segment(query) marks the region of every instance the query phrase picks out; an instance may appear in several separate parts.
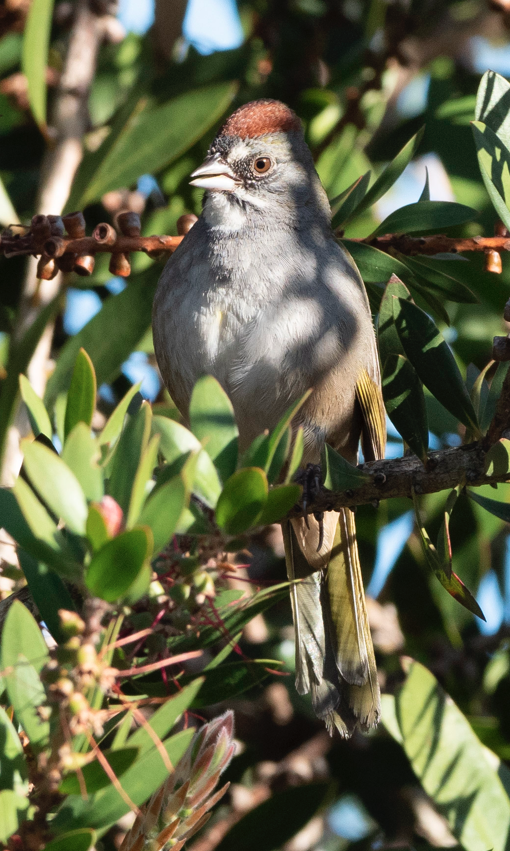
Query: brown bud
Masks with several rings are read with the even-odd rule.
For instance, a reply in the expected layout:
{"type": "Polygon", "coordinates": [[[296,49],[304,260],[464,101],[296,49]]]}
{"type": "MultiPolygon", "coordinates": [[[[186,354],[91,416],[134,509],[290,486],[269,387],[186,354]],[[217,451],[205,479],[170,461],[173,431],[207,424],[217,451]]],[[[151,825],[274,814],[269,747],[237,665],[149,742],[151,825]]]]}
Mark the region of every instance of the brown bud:
{"type": "Polygon", "coordinates": [[[492,356],[495,361],[500,362],[510,361],[510,339],[507,337],[498,336],[493,338],[493,351],[492,356]]]}
{"type": "Polygon", "coordinates": [[[129,237],[136,237],[140,235],[141,227],[140,214],[130,211],[119,213],[116,217],[116,224],[122,234],[129,237]]]}
{"type": "Polygon", "coordinates": [[[52,280],[58,273],[58,268],[54,259],[43,254],[38,261],[37,270],[37,278],[44,280],[52,280]]]}
{"type": "Polygon", "coordinates": [[[76,257],[74,265],[74,271],[79,275],[84,277],[89,276],[93,273],[95,264],[95,257],[92,255],[84,255],[76,257]]]}
{"type": "Polygon", "coordinates": [[[64,254],[65,250],[65,241],[61,237],[55,236],[51,236],[44,244],[44,252],[50,257],[56,258],[60,257],[64,254]]]}
{"type": "Polygon", "coordinates": [[[485,253],[485,271],[490,272],[497,274],[501,274],[502,270],[502,263],[501,256],[499,252],[495,250],[487,250],[485,253]]]}
{"type": "Polygon", "coordinates": [[[186,235],[191,229],[198,219],[198,217],[194,214],[191,213],[187,214],[182,214],[177,221],[177,233],[182,236],[186,235]]]}
{"type": "Polygon", "coordinates": [[[86,225],[83,213],[77,211],[65,215],[62,220],[68,234],[74,239],[79,239],[84,237],[86,233],[86,225]]]}
{"type": "Polygon", "coordinates": [[[51,236],[64,236],[64,224],[61,215],[50,215],[47,217],[51,227],[51,236]]]}
{"type": "Polygon", "coordinates": [[[72,253],[67,252],[60,257],[56,261],[58,267],[62,273],[67,274],[73,272],[74,270],[77,255],[72,253]]]}
{"type": "Polygon", "coordinates": [[[129,257],[129,255],[124,253],[116,253],[111,255],[109,266],[109,270],[112,275],[123,277],[128,277],[131,273],[131,267],[129,257]]]}
{"type": "Polygon", "coordinates": [[[116,242],[117,234],[114,228],[110,225],[106,223],[100,223],[94,230],[92,236],[97,243],[103,245],[112,246],[116,242]]]}
{"type": "Polygon", "coordinates": [[[51,236],[51,225],[47,217],[43,215],[36,215],[32,218],[31,225],[31,230],[35,242],[41,243],[51,236]]]}
{"type": "Polygon", "coordinates": [[[495,236],[506,237],[510,235],[508,229],[499,218],[494,225],[494,232],[495,236]]]}

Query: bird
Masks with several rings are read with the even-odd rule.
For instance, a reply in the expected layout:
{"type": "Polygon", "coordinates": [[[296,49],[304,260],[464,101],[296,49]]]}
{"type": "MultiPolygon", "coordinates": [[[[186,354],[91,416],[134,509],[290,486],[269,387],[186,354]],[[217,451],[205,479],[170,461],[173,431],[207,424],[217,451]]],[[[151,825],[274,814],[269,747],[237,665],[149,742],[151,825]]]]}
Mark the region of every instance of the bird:
{"type": "MultiPolygon", "coordinates": [[[[365,461],[384,457],[386,430],[374,327],[366,291],[354,260],[332,233],[330,203],[316,171],[299,116],[285,104],[270,98],[244,104],[227,118],[209,148],[204,163],[191,174],[190,184],[204,189],[202,213],[168,261],[158,283],[153,310],[154,348],[162,379],[186,422],[194,382],[207,373],[216,377],[231,399],[239,430],[240,451],[246,449],[257,436],[274,427],[289,407],[313,388],[294,420],[294,428],[302,426],[304,439],[303,470],[316,471],[326,441],[351,464],[357,464],[360,439],[365,461]]],[[[347,738],[357,729],[368,732],[380,719],[380,697],[375,657],[366,608],[353,511],[344,509],[284,520],[282,526],[296,640],[296,688],[299,694],[311,694],[313,709],[329,730],[347,738]]]]}

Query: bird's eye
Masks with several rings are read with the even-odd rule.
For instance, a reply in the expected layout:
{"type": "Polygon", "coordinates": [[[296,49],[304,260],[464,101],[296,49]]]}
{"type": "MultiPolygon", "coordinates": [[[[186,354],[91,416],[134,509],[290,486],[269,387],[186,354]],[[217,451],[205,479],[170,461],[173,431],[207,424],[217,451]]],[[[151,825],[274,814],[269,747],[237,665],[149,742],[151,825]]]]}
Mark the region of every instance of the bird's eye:
{"type": "Polygon", "coordinates": [[[272,160],[268,157],[258,157],[253,160],[252,167],[255,173],[260,175],[267,173],[270,169],[272,165],[272,160]]]}

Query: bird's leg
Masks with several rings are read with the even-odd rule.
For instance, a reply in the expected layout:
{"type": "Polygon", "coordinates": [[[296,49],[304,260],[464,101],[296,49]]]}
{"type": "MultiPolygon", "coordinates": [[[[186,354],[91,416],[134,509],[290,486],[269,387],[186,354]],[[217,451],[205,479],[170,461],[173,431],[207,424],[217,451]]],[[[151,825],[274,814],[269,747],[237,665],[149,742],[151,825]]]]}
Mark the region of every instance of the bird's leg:
{"type": "MultiPolygon", "coordinates": [[[[307,528],[310,529],[308,517],[308,504],[313,501],[320,491],[322,486],[322,471],[320,465],[313,464],[309,463],[304,469],[298,471],[295,477],[295,481],[303,487],[302,509],[307,528]]],[[[317,553],[321,550],[324,538],[324,528],[323,523],[324,513],[322,512],[314,512],[314,516],[319,525],[319,542],[317,548],[317,553]]]]}

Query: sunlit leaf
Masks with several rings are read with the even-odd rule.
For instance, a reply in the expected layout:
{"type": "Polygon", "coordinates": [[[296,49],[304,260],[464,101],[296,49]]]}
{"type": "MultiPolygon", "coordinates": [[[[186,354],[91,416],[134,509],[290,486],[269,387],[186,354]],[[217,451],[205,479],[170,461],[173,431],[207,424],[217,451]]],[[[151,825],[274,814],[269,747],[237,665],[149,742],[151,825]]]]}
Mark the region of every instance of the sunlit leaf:
{"type": "Polygon", "coordinates": [[[481,122],[472,122],[472,129],[478,157],[478,161],[483,181],[496,211],[504,224],[510,229],[510,153],[498,136],[487,126],[481,122]]]}
{"type": "Polygon", "coordinates": [[[81,348],[76,359],[69,388],[67,402],[64,426],[64,433],[66,438],[73,429],[80,421],[91,427],[95,407],[97,389],[95,371],[91,359],[85,350],[81,348]]]}
{"type": "Polygon", "coordinates": [[[145,529],[140,528],[127,531],[122,533],[105,544],[93,557],[87,570],[85,579],[87,587],[93,595],[110,602],[116,602],[126,593],[142,569],[146,561],[152,553],[152,543],[145,529]]]}
{"type": "Polygon", "coordinates": [[[42,400],[33,389],[29,381],[23,374],[19,376],[21,394],[27,408],[31,426],[35,436],[41,433],[45,435],[51,441],[53,436],[53,431],[50,419],[42,400]]]}
{"type": "Polygon", "coordinates": [[[204,446],[205,450],[213,461],[224,482],[236,470],[238,451],[238,429],[236,424],[232,405],[227,395],[217,380],[212,376],[204,376],[195,384],[190,401],[189,414],[191,431],[204,446]]]}
{"type": "Polygon", "coordinates": [[[148,444],[149,440],[152,421],[152,412],[149,404],[145,402],[136,414],[132,416],[126,424],[116,447],[109,483],[109,493],[119,504],[124,512],[128,513],[132,495],[133,483],[143,454],[148,444]]]}
{"type": "Polygon", "coordinates": [[[228,534],[239,535],[255,524],[266,505],[268,494],[268,484],[264,471],[258,468],[245,468],[234,473],[227,481],[219,498],[216,509],[216,521],[221,529],[228,534]]]}
{"type": "Polygon", "coordinates": [[[32,483],[46,503],[56,516],[63,519],[70,530],[81,536],[85,533],[85,526],[88,510],[84,493],[75,475],[58,455],[47,447],[35,442],[25,440],[22,445],[24,454],[24,465],[27,473],[32,483]]]}
{"type": "Polygon", "coordinates": [[[459,225],[472,220],[477,216],[477,212],[471,208],[458,203],[443,201],[421,201],[416,203],[405,205],[392,213],[378,226],[373,235],[396,233],[409,233],[433,230],[439,232],[445,228],[459,225]]]}
{"type": "Polygon", "coordinates": [[[62,459],[73,473],[80,484],[87,499],[91,500],[100,501],[104,494],[103,471],[99,465],[100,451],[97,443],[91,435],[90,426],[81,420],[75,426],[67,438],[62,453],[62,459]]]}
{"type": "Polygon", "coordinates": [[[451,491],[447,499],[443,514],[443,520],[438,534],[437,543],[437,551],[438,557],[445,571],[446,576],[450,581],[452,572],[452,548],[450,534],[450,517],[457,500],[461,488],[457,487],[451,491]]]}
{"type": "Polygon", "coordinates": [[[293,507],[300,500],[302,489],[299,485],[291,484],[278,486],[271,488],[268,493],[267,501],[262,512],[257,521],[258,525],[265,526],[276,522],[282,519],[293,507]]]}
{"type": "Polygon", "coordinates": [[[504,77],[489,69],[482,77],[477,91],[475,113],[476,120],[485,123],[493,132],[497,134],[504,144],[510,149],[510,85],[504,77]]]}
{"type": "Polygon", "coordinates": [[[354,490],[360,487],[370,481],[370,476],[355,467],[348,462],[335,450],[329,444],[325,444],[321,457],[321,463],[323,482],[325,488],[335,492],[341,492],[349,489],[354,490]]]}
{"type": "Polygon", "coordinates": [[[154,554],[159,553],[166,545],[176,531],[180,518],[189,498],[189,494],[181,476],[176,476],[154,491],[149,497],[142,510],[138,520],[140,524],[151,528],[154,540],[154,554]]]}
{"type": "Polygon", "coordinates": [[[340,228],[355,214],[362,203],[367,191],[371,176],[371,171],[367,171],[354,185],[341,205],[334,215],[331,222],[333,229],[340,228]]]}
{"type": "Polygon", "coordinates": [[[470,498],[490,513],[502,520],[506,522],[510,522],[510,503],[506,503],[498,500],[494,500],[483,496],[477,493],[473,489],[468,489],[467,492],[470,498]]]}
{"type": "Polygon", "coordinates": [[[48,62],[48,55],[54,0],[33,0],[28,13],[24,31],[22,55],[22,69],[27,79],[30,106],[35,119],[39,126],[44,129],[46,125],[46,73],[48,62]]]}

